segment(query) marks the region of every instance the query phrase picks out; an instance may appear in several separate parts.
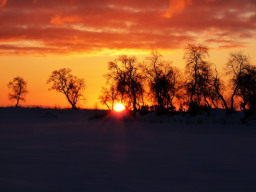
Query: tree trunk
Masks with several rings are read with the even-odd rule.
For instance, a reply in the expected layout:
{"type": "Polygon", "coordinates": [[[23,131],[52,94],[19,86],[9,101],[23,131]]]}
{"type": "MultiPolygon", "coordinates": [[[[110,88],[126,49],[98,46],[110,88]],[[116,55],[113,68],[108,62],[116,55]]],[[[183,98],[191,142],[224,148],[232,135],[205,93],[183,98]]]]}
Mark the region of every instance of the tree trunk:
{"type": "Polygon", "coordinates": [[[136,106],[137,101],[136,94],[133,90],[133,118],[137,117],[136,116],[137,109],[136,106]]]}
{"type": "Polygon", "coordinates": [[[208,101],[205,95],[204,94],[204,99],[207,106],[207,107],[211,107],[211,106],[208,101]]]}
{"type": "Polygon", "coordinates": [[[20,107],[18,106],[19,104],[21,94],[21,90],[18,94],[17,102],[16,103],[15,107],[20,107]]]}
{"type": "Polygon", "coordinates": [[[234,109],[234,97],[236,94],[238,87],[237,85],[236,88],[235,88],[233,93],[231,97],[231,103],[230,110],[233,111],[234,109]]]}
{"type": "Polygon", "coordinates": [[[193,102],[193,97],[195,93],[195,88],[193,84],[192,91],[192,92],[190,96],[190,103],[191,105],[194,101],[193,102]]]}
{"type": "Polygon", "coordinates": [[[19,107],[18,104],[19,106],[19,102],[20,98],[18,98],[16,103],[15,107],[19,107]]]}
{"type": "Polygon", "coordinates": [[[69,103],[71,104],[72,108],[72,109],[77,110],[76,104],[72,102],[68,96],[67,94],[66,97],[69,103]]]}
{"type": "Polygon", "coordinates": [[[198,76],[197,73],[197,69],[198,61],[196,60],[195,62],[194,75],[195,82],[194,83],[192,86],[192,91],[190,99],[190,102],[191,104],[194,103],[193,98],[196,92],[197,84],[197,80],[198,76]]]}
{"type": "Polygon", "coordinates": [[[220,90],[218,89],[220,89],[217,83],[217,76],[213,85],[217,94],[220,98],[224,106],[226,111],[230,110],[229,109],[229,108],[226,101],[223,96],[220,92],[220,90]]]}
{"type": "Polygon", "coordinates": [[[227,104],[226,101],[222,95],[222,93],[221,95],[218,91],[217,93],[219,97],[220,97],[225,108],[227,111],[229,109],[227,104]]]}
{"type": "Polygon", "coordinates": [[[72,104],[72,109],[77,110],[78,109],[75,104],[72,104]]]}

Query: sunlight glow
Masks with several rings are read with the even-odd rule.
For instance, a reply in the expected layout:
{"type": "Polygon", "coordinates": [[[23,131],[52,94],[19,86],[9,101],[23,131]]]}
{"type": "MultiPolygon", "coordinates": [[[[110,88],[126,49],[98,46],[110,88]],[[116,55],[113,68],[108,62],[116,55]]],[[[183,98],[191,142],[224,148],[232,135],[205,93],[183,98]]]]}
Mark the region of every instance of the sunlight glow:
{"type": "Polygon", "coordinates": [[[125,106],[124,105],[119,103],[120,104],[116,104],[114,107],[114,109],[116,112],[120,112],[124,110],[125,110],[125,106]]]}

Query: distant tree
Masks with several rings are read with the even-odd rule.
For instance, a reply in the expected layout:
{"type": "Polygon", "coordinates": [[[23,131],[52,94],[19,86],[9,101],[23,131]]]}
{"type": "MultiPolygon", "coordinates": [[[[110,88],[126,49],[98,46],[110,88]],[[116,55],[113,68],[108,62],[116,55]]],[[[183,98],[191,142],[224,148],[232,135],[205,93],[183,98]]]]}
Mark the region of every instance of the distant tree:
{"type": "Polygon", "coordinates": [[[157,104],[159,108],[160,111],[174,110],[175,108],[173,103],[174,97],[175,99],[176,93],[180,87],[179,81],[180,74],[178,69],[174,67],[169,63],[161,59],[162,56],[156,51],[152,51],[151,56],[147,58],[147,60],[143,67],[144,74],[147,79],[149,83],[150,93],[157,104]]]}
{"type": "Polygon", "coordinates": [[[142,76],[140,72],[139,71],[139,67],[135,57],[130,57],[126,55],[122,55],[115,59],[115,60],[108,63],[108,66],[109,72],[107,75],[107,79],[113,81],[116,87],[120,99],[128,105],[128,108],[130,105],[133,112],[134,117],[139,106],[139,102],[143,100],[143,95],[142,76]]]}
{"type": "MultiPolygon", "coordinates": [[[[243,76],[249,71],[250,71],[251,65],[250,65],[248,56],[247,56],[242,52],[237,52],[235,53],[231,53],[229,57],[228,61],[226,64],[226,72],[230,77],[230,82],[232,90],[232,92],[230,102],[230,110],[233,111],[234,109],[234,97],[238,95],[238,92],[240,88],[240,94],[244,93],[243,92],[241,89],[242,84],[244,84],[243,76]]],[[[244,85],[247,86],[249,85],[244,85]]]]}
{"type": "Polygon", "coordinates": [[[55,90],[58,92],[63,93],[66,97],[69,103],[71,104],[72,108],[73,109],[77,109],[77,105],[78,101],[80,101],[82,97],[83,96],[81,92],[85,89],[86,85],[85,86],[85,81],[76,77],[71,74],[71,69],[67,68],[61,68],[63,69],[53,71],[48,80],[47,79],[47,84],[51,84],[51,88],[48,90],[55,90]]]}
{"type": "Polygon", "coordinates": [[[100,94],[99,99],[101,103],[101,104],[106,105],[109,110],[113,110],[115,101],[116,101],[118,97],[118,93],[115,86],[113,85],[112,84],[109,88],[107,87],[102,87],[101,96],[100,94]]]}
{"type": "Polygon", "coordinates": [[[211,102],[213,97],[215,97],[215,93],[209,83],[212,79],[210,78],[212,73],[211,64],[212,63],[207,62],[203,62],[201,66],[199,66],[197,84],[196,92],[197,94],[196,98],[198,98],[197,103],[198,106],[201,105],[211,108],[212,104],[211,102]]]}
{"type": "Polygon", "coordinates": [[[177,108],[174,105],[175,102],[174,101],[176,98],[176,101],[182,98],[184,94],[184,93],[183,89],[184,85],[183,77],[181,71],[177,68],[173,66],[172,65],[169,69],[168,73],[166,75],[167,78],[169,83],[169,88],[168,92],[170,97],[170,101],[168,106],[166,108],[170,110],[173,111],[177,108]]]}
{"type": "MultiPolygon", "coordinates": [[[[215,67],[215,75],[212,76],[212,81],[209,81],[210,84],[213,88],[215,92],[216,96],[213,100],[215,99],[216,102],[216,100],[219,101],[219,99],[222,103],[222,107],[226,109],[228,112],[229,108],[227,102],[224,96],[224,83],[220,77],[219,76],[216,66],[215,67]]],[[[218,104],[216,104],[215,107],[218,107],[218,104]]]]}
{"type": "Polygon", "coordinates": [[[209,85],[209,79],[212,74],[211,64],[205,60],[208,55],[208,48],[199,44],[200,45],[189,44],[186,49],[185,56],[184,54],[184,58],[186,61],[186,72],[188,75],[188,80],[186,84],[187,88],[187,92],[190,98],[189,106],[191,109],[195,107],[196,108],[200,106],[201,105],[206,105],[209,107],[212,105],[208,102],[210,97],[213,92],[210,86],[209,85]]]}
{"type": "Polygon", "coordinates": [[[240,104],[240,109],[245,112],[255,110],[256,108],[256,67],[250,65],[245,68],[237,78],[237,82],[239,82],[238,91],[237,90],[237,95],[241,97],[243,101],[240,104]]]}
{"type": "Polygon", "coordinates": [[[16,100],[16,105],[14,106],[18,107],[20,101],[24,101],[25,99],[26,94],[28,93],[27,86],[27,82],[21,77],[18,76],[13,79],[13,80],[8,83],[8,88],[11,89],[11,93],[9,93],[9,99],[12,100],[16,100]]]}

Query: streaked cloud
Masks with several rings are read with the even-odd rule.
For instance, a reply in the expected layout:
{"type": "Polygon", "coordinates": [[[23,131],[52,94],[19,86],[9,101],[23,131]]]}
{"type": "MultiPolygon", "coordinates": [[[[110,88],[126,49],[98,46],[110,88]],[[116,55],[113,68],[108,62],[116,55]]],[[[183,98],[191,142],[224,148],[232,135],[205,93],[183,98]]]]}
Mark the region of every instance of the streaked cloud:
{"type": "Polygon", "coordinates": [[[78,16],[77,15],[65,16],[64,17],[60,15],[56,15],[53,17],[52,18],[50,22],[52,24],[60,25],[70,23],[76,23],[81,22],[81,18],[78,16]]]}
{"type": "Polygon", "coordinates": [[[0,8],[2,8],[6,5],[7,1],[8,0],[0,0],[0,8]]]}
{"type": "Polygon", "coordinates": [[[178,49],[183,47],[188,43],[199,41],[215,48],[245,47],[248,40],[255,38],[256,32],[256,0],[250,0],[154,0],[142,1],[132,0],[128,1],[118,0],[96,0],[92,1],[86,0],[7,0],[0,0],[0,53],[4,54],[8,53],[51,54],[61,54],[76,53],[114,49],[178,49]],[[20,47],[20,42],[24,43],[20,47]],[[32,47],[31,42],[35,42],[32,47]]]}
{"type": "Polygon", "coordinates": [[[169,0],[169,8],[165,14],[164,13],[164,17],[170,18],[174,15],[173,14],[180,12],[182,12],[185,8],[187,5],[191,4],[191,0],[169,0]]]}

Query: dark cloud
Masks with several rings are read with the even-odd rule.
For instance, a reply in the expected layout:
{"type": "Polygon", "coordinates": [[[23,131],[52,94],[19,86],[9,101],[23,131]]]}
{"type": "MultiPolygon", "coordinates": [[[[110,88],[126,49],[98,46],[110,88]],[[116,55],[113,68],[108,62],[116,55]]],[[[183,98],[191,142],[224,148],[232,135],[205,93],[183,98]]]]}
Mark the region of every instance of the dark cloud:
{"type": "Polygon", "coordinates": [[[159,48],[166,49],[176,49],[194,41],[201,41],[216,47],[228,48],[233,47],[242,47],[246,46],[245,41],[249,39],[255,38],[256,26],[256,0],[250,0],[171,0],[154,0],[142,1],[132,0],[128,1],[118,0],[53,0],[0,0],[0,52],[5,53],[13,53],[18,52],[23,53],[56,54],[79,52],[86,52],[94,50],[111,49],[155,49],[159,48]],[[27,45],[20,46],[19,41],[36,42],[34,46],[27,45]]]}

